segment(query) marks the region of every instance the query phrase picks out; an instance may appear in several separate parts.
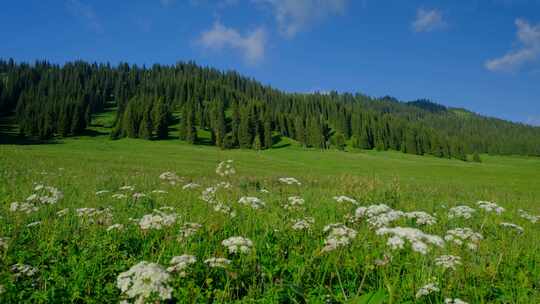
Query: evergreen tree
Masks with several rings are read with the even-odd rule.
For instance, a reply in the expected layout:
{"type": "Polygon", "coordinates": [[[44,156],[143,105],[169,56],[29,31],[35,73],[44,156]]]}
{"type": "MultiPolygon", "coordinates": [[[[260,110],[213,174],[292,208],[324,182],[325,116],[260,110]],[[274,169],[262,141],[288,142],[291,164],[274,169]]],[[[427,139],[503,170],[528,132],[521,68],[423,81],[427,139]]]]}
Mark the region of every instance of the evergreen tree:
{"type": "Polygon", "coordinates": [[[153,109],[152,120],[154,124],[153,128],[156,133],[156,137],[159,139],[166,139],[168,136],[169,115],[169,110],[167,105],[162,98],[158,98],[157,102],[153,109]]]}
{"type": "Polygon", "coordinates": [[[273,144],[272,133],[272,124],[271,119],[269,114],[266,114],[264,120],[264,125],[263,123],[264,131],[264,147],[267,149],[271,148],[273,144]]]}
{"type": "Polygon", "coordinates": [[[240,147],[243,148],[248,149],[252,147],[253,137],[253,132],[249,112],[247,109],[243,109],[243,111],[241,111],[240,122],[238,132],[238,139],[240,147]]]}

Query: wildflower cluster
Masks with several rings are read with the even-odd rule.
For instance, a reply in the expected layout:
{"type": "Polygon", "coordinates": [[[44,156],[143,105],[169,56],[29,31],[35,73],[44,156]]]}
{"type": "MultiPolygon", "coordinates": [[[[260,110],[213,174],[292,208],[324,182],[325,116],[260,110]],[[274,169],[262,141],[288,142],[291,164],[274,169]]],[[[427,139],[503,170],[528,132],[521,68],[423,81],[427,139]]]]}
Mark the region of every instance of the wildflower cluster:
{"type": "Polygon", "coordinates": [[[451,208],[448,213],[448,217],[451,219],[455,218],[459,218],[470,219],[476,211],[476,210],[468,206],[464,205],[462,205],[451,208]]]}
{"type": "Polygon", "coordinates": [[[35,212],[39,210],[39,207],[38,207],[31,203],[25,202],[19,203],[21,202],[12,202],[10,206],[10,211],[15,212],[19,212],[29,214],[33,212],[35,212]]]}
{"type": "Polygon", "coordinates": [[[310,217],[307,217],[303,219],[299,219],[292,221],[295,223],[292,225],[292,229],[295,230],[306,230],[310,228],[314,223],[315,222],[314,218],[310,217]]]}
{"type": "Polygon", "coordinates": [[[444,255],[437,257],[435,260],[435,265],[439,266],[445,269],[450,269],[455,270],[456,266],[460,265],[462,264],[461,259],[462,258],[458,256],[448,255],[444,255]]]}
{"type": "Polygon", "coordinates": [[[386,227],[393,222],[398,220],[403,217],[415,220],[417,225],[432,225],[436,223],[436,218],[425,212],[421,211],[406,212],[395,210],[384,204],[380,204],[376,205],[371,205],[367,207],[361,207],[357,208],[355,212],[355,217],[357,221],[362,218],[366,218],[366,220],[371,226],[379,228],[382,227],[386,227]]]}
{"type": "Polygon", "coordinates": [[[244,205],[249,206],[254,209],[259,209],[264,207],[265,206],[265,202],[256,197],[241,197],[238,202],[240,204],[244,205]]]}
{"type": "Polygon", "coordinates": [[[279,182],[289,185],[296,185],[301,186],[301,182],[299,182],[296,178],[290,177],[281,177],[280,179],[279,177],[279,182]]]}
{"type": "Polygon", "coordinates": [[[201,224],[195,223],[191,223],[187,222],[189,223],[185,223],[180,230],[178,238],[179,241],[181,241],[190,237],[196,233],[202,226],[201,224]]]}
{"type": "Polygon", "coordinates": [[[199,184],[191,182],[192,183],[185,184],[182,188],[183,190],[187,190],[199,188],[200,186],[199,184]]]}
{"type": "Polygon", "coordinates": [[[159,178],[164,181],[165,181],[174,186],[175,185],[179,182],[183,181],[182,180],[176,173],[170,172],[164,172],[160,174],[159,178]]]}
{"type": "Polygon", "coordinates": [[[226,160],[228,161],[223,161],[219,163],[217,167],[215,173],[222,177],[224,177],[233,175],[237,172],[236,171],[233,165],[233,160],[226,160]]]}
{"type": "Polygon", "coordinates": [[[159,264],[142,261],[129,269],[128,271],[120,273],[117,279],[117,286],[125,297],[133,300],[138,304],[142,304],[153,297],[157,297],[162,300],[169,300],[172,296],[172,288],[168,285],[170,280],[170,274],[161,266],[159,264]]]}
{"type": "Polygon", "coordinates": [[[226,268],[231,262],[231,261],[225,258],[217,257],[213,257],[208,259],[207,259],[203,262],[206,264],[210,267],[213,268],[226,268]]]}
{"type": "Polygon", "coordinates": [[[439,292],[440,290],[437,284],[435,283],[430,283],[425,285],[418,290],[416,294],[416,298],[418,299],[425,296],[429,295],[436,292],[439,292]]]}
{"type": "Polygon", "coordinates": [[[426,255],[429,249],[428,244],[434,245],[440,247],[444,246],[444,241],[441,237],[434,235],[427,234],[418,229],[414,228],[406,227],[402,227],[388,228],[384,227],[377,230],[376,235],[384,235],[389,234],[391,235],[386,244],[395,250],[403,248],[405,244],[405,240],[411,243],[411,247],[413,251],[426,255]]]}
{"type": "Polygon", "coordinates": [[[186,270],[190,265],[194,264],[197,260],[195,256],[189,255],[183,255],[179,256],[176,256],[171,259],[170,264],[171,266],[167,268],[167,271],[173,273],[178,273],[180,277],[184,277],[187,275],[186,270]]]}
{"type": "Polygon", "coordinates": [[[35,203],[38,202],[44,204],[56,204],[59,200],[63,198],[63,193],[56,188],[51,186],[47,186],[39,184],[34,187],[34,193],[27,198],[26,201],[35,203]]]}
{"type": "Polygon", "coordinates": [[[143,230],[155,229],[158,230],[167,227],[171,226],[176,223],[178,216],[177,214],[173,213],[168,214],[160,210],[154,210],[153,214],[147,214],[142,217],[138,222],[139,227],[143,230]]]}
{"type": "Polygon", "coordinates": [[[445,237],[445,241],[452,242],[457,245],[460,246],[464,244],[471,250],[476,250],[479,242],[484,238],[480,233],[475,232],[469,228],[455,228],[457,229],[448,230],[445,237]]]}
{"type": "Polygon", "coordinates": [[[447,304],[468,304],[468,303],[464,301],[459,299],[460,298],[446,298],[444,303],[447,304]]]}
{"type": "Polygon", "coordinates": [[[334,196],[333,198],[336,202],[341,203],[350,203],[354,205],[358,205],[358,202],[354,199],[347,196],[346,196],[340,195],[342,196],[334,196]]]}
{"type": "Polygon", "coordinates": [[[122,230],[124,229],[124,225],[122,224],[114,224],[112,225],[111,225],[106,229],[107,231],[118,230],[122,230]]]}
{"type": "Polygon", "coordinates": [[[76,210],[77,216],[81,218],[91,224],[96,223],[100,225],[110,225],[112,221],[113,216],[111,208],[104,208],[100,209],[96,208],[78,208],[76,210]]]}
{"type": "Polygon", "coordinates": [[[95,192],[96,197],[97,196],[101,196],[102,195],[111,192],[108,190],[99,190],[95,192]]]}
{"type": "Polygon", "coordinates": [[[38,271],[38,269],[32,266],[24,264],[18,263],[11,266],[11,271],[14,275],[16,278],[25,276],[28,277],[34,276],[38,271]]]}
{"type": "Polygon", "coordinates": [[[500,222],[500,226],[507,228],[509,228],[514,229],[520,233],[523,233],[524,231],[523,227],[520,226],[516,224],[507,222],[502,222],[501,224],[500,222]]]}
{"type": "Polygon", "coordinates": [[[341,247],[349,245],[352,239],[356,238],[357,232],[353,229],[349,228],[344,225],[340,223],[335,223],[337,224],[332,224],[325,226],[323,231],[328,234],[328,235],[325,241],[325,245],[321,252],[327,252],[335,250],[339,247],[341,247]]]}
{"type": "Polygon", "coordinates": [[[534,224],[535,223],[536,223],[540,220],[540,216],[536,215],[532,215],[521,209],[520,210],[519,208],[518,213],[520,217],[525,219],[529,221],[534,224]]]}
{"type": "Polygon", "coordinates": [[[246,238],[238,236],[234,237],[231,237],[227,239],[222,241],[222,245],[226,247],[228,249],[229,253],[242,253],[247,254],[250,252],[253,245],[252,241],[246,238]]]}
{"type": "Polygon", "coordinates": [[[289,210],[302,210],[304,209],[303,204],[304,206],[305,201],[304,199],[298,196],[291,196],[289,197],[288,197],[287,201],[283,206],[284,209],[289,210]]]}
{"type": "Polygon", "coordinates": [[[477,204],[478,208],[479,208],[487,212],[495,212],[496,214],[500,214],[505,211],[505,208],[501,207],[495,203],[486,201],[478,201],[477,204]]]}

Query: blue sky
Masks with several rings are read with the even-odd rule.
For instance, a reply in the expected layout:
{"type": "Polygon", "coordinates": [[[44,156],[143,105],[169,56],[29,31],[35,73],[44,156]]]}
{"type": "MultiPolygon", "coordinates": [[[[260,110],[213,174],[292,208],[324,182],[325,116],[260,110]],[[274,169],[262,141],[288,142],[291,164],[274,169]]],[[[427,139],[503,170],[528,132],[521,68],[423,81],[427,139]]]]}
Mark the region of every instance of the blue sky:
{"type": "Polygon", "coordinates": [[[150,65],[154,63],[171,64],[177,61],[195,60],[199,64],[225,69],[233,69],[283,90],[299,92],[321,91],[360,92],[374,96],[392,95],[402,100],[428,98],[445,105],[466,108],[482,114],[540,125],[540,0],[466,0],[460,1],[336,0],[63,0],[20,0],[6,2],[0,11],[0,57],[26,61],[45,59],[57,63],[78,59],[116,63],[121,61],[150,65]]]}

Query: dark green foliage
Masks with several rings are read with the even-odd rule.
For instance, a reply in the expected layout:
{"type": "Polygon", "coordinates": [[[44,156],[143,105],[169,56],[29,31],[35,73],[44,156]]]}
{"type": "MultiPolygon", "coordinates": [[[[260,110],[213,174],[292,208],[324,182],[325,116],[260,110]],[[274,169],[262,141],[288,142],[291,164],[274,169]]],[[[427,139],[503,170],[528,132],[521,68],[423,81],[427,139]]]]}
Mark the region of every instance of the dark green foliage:
{"type": "Polygon", "coordinates": [[[301,146],[327,150],[332,134],[336,134],[332,140],[338,149],[345,148],[340,142],[349,140],[355,148],[385,150],[390,149],[418,155],[430,154],[440,157],[466,160],[466,155],[474,153],[540,155],[540,128],[480,116],[462,109],[447,108],[427,100],[402,103],[391,97],[375,98],[357,94],[331,92],[327,94],[292,94],[279,91],[233,72],[222,72],[214,69],[200,67],[190,62],[169,66],[155,65],[149,68],[122,63],[114,67],[108,64],[92,64],[78,61],[61,66],[39,61],[32,65],[0,60],[0,114],[15,112],[21,135],[47,138],[82,134],[89,124],[92,114],[101,112],[111,103],[117,106],[116,122],[111,133],[111,138],[129,137],[166,139],[173,113],[179,114],[181,139],[193,143],[197,142],[197,128],[212,133],[212,143],[222,148],[253,148],[257,136],[260,143],[260,149],[272,148],[272,135],[277,134],[295,139],[301,146]]]}
{"type": "Polygon", "coordinates": [[[338,150],[344,150],[346,146],[346,141],[345,137],[342,133],[338,132],[333,137],[333,143],[338,150]]]}

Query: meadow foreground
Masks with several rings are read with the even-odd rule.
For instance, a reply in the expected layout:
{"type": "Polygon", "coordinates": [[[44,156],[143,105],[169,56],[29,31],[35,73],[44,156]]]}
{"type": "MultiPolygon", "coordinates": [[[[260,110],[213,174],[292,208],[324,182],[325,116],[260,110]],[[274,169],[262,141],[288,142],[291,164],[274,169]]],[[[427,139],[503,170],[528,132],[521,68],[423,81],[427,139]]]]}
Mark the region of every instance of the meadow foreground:
{"type": "Polygon", "coordinates": [[[0,303],[112,303],[123,301],[134,303],[176,302],[181,303],[223,302],[264,303],[540,303],[540,208],[538,204],[540,160],[536,158],[483,156],[483,164],[478,164],[385,152],[354,153],[305,151],[291,147],[260,152],[238,150],[222,151],[214,147],[192,146],[175,142],[113,141],[98,137],[66,140],[54,145],[0,146],[0,251],[0,303]]]}

